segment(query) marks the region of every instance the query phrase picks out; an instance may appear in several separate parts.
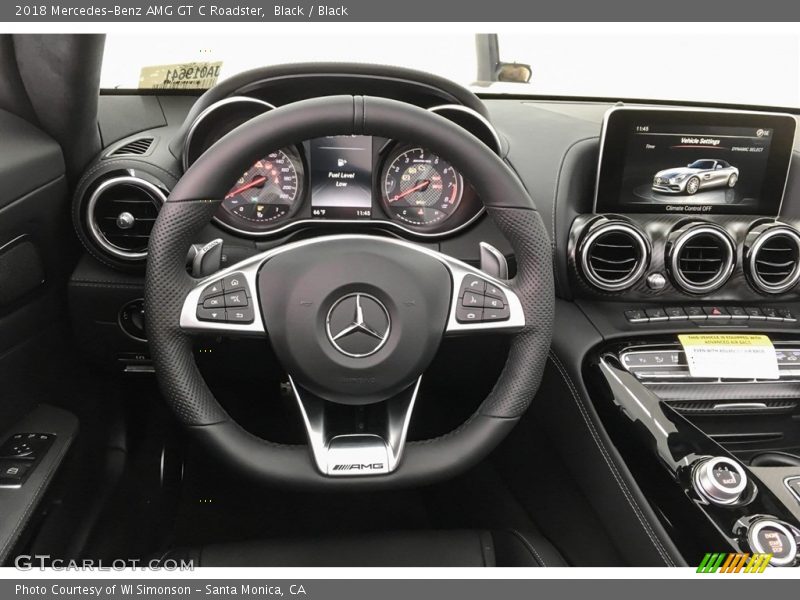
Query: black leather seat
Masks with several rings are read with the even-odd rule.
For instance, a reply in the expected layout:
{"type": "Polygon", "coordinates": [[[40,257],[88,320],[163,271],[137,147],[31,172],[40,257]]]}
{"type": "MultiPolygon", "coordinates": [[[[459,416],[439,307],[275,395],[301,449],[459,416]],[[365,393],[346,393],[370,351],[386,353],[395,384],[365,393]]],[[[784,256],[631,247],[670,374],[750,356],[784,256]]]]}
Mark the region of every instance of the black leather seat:
{"type": "Polygon", "coordinates": [[[431,567],[468,566],[472,567],[517,566],[534,567],[567,565],[557,550],[541,534],[514,530],[491,531],[469,530],[449,531],[413,531],[299,540],[253,541],[217,544],[194,549],[171,551],[165,558],[193,559],[195,566],[238,567],[269,566],[274,567],[293,566],[316,567],[381,567],[390,566],[413,567],[431,567]]]}

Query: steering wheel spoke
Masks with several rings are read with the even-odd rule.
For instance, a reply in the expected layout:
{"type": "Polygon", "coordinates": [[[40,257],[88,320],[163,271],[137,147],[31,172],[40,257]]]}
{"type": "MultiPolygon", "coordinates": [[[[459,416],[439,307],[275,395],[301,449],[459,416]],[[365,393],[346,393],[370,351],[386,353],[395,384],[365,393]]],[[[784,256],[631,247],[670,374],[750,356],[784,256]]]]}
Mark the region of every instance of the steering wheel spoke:
{"type": "Polygon", "coordinates": [[[258,257],[254,257],[198,281],[185,297],[180,319],[181,329],[188,332],[201,334],[205,333],[222,334],[237,336],[265,336],[266,332],[258,304],[256,289],[258,268],[261,262],[258,257]]]}
{"type": "Polygon", "coordinates": [[[317,468],[323,475],[334,477],[339,476],[364,476],[388,474],[397,468],[403,455],[409,423],[421,382],[421,375],[416,382],[393,397],[378,404],[360,408],[361,422],[355,431],[349,431],[335,424],[336,419],[333,414],[338,409],[347,410],[353,407],[334,406],[303,388],[290,377],[289,381],[302,415],[308,438],[310,450],[317,468]]]}

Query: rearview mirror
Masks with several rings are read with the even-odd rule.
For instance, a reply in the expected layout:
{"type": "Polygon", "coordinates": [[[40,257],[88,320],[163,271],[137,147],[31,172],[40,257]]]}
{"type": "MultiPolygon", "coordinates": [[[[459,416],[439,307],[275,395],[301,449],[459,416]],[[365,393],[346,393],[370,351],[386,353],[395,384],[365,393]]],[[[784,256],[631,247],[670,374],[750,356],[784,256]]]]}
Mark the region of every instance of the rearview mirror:
{"type": "Polygon", "coordinates": [[[498,63],[496,80],[502,82],[527,83],[530,81],[532,74],[532,70],[530,65],[518,63],[498,63]]]}

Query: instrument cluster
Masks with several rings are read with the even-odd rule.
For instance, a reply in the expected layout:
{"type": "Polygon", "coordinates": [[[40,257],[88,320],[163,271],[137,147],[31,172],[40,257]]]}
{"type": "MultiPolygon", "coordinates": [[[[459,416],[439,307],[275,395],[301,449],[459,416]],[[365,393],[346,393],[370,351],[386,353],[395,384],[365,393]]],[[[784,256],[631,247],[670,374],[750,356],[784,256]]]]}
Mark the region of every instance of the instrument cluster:
{"type": "MultiPolygon", "coordinates": [[[[266,237],[279,234],[293,228],[331,224],[375,224],[423,237],[438,237],[448,235],[469,225],[482,214],[484,207],[474,190],[460,173],[444,158],[417,144],[377,137],[348,135],[317,138],[275,150],[255,161],[230,187],[215,218],[218,224],[240,235],[250,237],[266,237]]],[[[185,169],[208,147],[220,137],[223,129],[229,131],[253,117],[253,101],[241,99],[241,116],[237,120],[231,113],[237,102],[227,99],[223,104],[225,123],[213,124],[214,110],[205,111],[190,130],[184,157],[185,169]]],[[[474,132],[499,151],[499,141],[491,125],[476,113],[473,121],[481,131],[474,132]]],[[[456,111],[462,120],[466,107],[441,107],[443,116],[456,111]]],[[[265,103],[262,112],[272,108],[265,103]]]]}

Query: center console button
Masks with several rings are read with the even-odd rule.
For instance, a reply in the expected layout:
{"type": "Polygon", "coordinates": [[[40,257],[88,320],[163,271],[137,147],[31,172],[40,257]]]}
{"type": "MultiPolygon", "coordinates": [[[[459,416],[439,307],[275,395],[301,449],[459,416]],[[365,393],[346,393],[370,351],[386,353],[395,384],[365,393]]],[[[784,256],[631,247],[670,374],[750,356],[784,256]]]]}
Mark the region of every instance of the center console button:
{"type": "Polygon", "coordinates": [[[644,311],[639,309],[633,309],[629,310],[626,310],[624,314],[627,320],[632,323],[643,323],[648,321],[648,318],[644,311]]]}
{"type": "Polygon", "coordinates": [[[704,311],[707,316],[709,320],[725,320],[730,319],[730,315],[725,308],[716,306],[704,306],[704,311]]]}
{"type": "Polygon", "coordinates": [[[762,307],[761,310],[765,316],[767,321],[782,321],[783,317],[778,314],[777,309],[770,307],[762,307]]]}
{"type": "Polygon", "coordinates": [[[749,316],[749,320],[765,320],[766,318],[764,314],[758,307],[745,307],[744,309],[749,316]]]}
{"type": "Polygon", "coordinates": [[[714,457],[703,461],[694,468],[693,481],[696,491],[707,500],[717,505],[730,505],[736,503],[741,497],[747,485],[747,476],[744,470],[737,461],[724,457],[714,457]]]}
{"type": "Polygon", "coordinates": [[[685,311],[688,316],[690,320],[705,320],[707,317],[702,307],[696,306],[691,306],[689,307],[685,307],[685,311]]]}
{"type": "Polygon", "coordinates": [[[646,308],[645,312],[650,322],[666,321],[668,318],[666,312],[661,308],[646,308]]]}
{"type": "Polygon", "coordinates": [[[790,309],[786,308],[778,308],[777,311],[778,315],[782,317],[784,321],[795,322],[796,318],[790,309]]]}
{"type": "Polygon", "coordinates": [[[670,320],[687,320],[688,317],[685,311],[680,307],[665,307],[664,311],[670,320]]]}
{"type": "Polygon", "coordinates": [[[779,521],[767,518],[755,520],[750,526],[747,533],[748,542],[751,550],[758,553],[773,554],[769,564],[775,566],[784,566],[791,565],[797,557],[797,545],[794,532],[785,524],[779,521]]]}
{"type": "Polygon", "coordinates": [[[737,320],[747,320],[749,317],[748,313],[746,312],[744,308],[736,306],[730,306],[726,308],[732,319],[737,320]]]}

